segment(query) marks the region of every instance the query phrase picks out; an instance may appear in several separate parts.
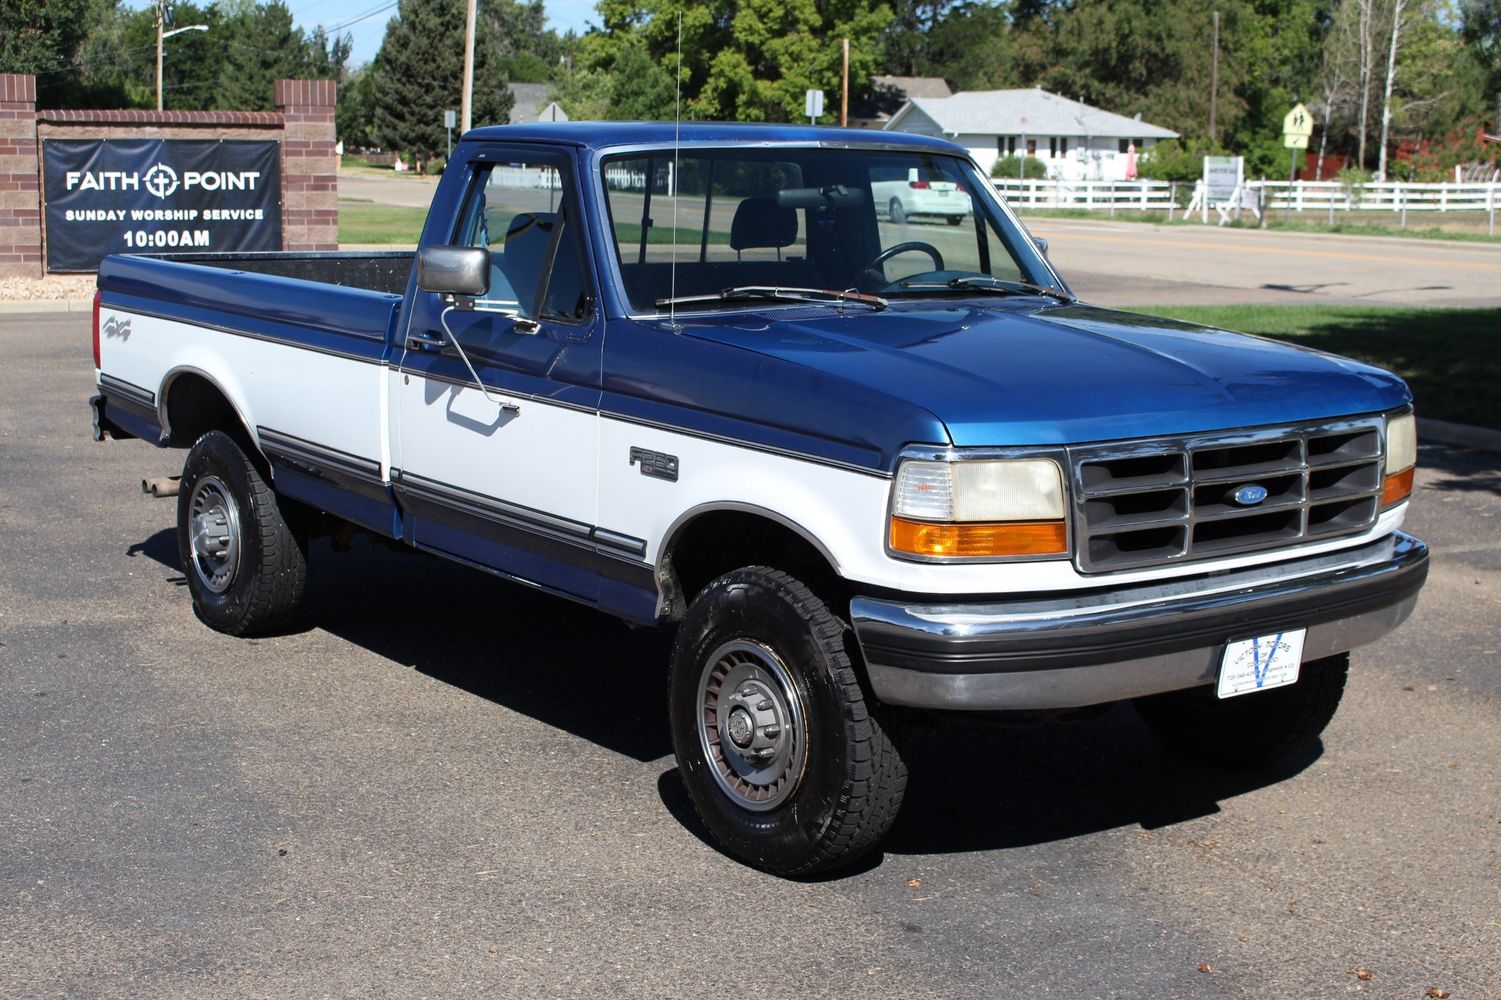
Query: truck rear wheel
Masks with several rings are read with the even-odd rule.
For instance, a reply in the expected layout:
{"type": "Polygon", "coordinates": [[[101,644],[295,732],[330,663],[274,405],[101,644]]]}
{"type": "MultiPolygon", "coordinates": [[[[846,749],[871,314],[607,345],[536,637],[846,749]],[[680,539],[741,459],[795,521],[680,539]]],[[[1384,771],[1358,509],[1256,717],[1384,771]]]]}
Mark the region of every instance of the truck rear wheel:
{"type": "Polygon", "coordinates": [[[699,816],[725,850],[755,866],[780,875],[805,875],[847,864],[875,847],[895,820],[906,787],[906,766],[874,703],[868,703],[845,645],[847,628],[807,586],[783,571],[751,566],[728,573],[709,585],[693,602],[678,632],[672,658],[670,690],[672,736],[680,773],[699,816]]]}
{"type": "Polygon", "coordinates": [[[1310,748],[1333,717],[1341,699],[1348,672],[1348,652],[1301,665],[1299,680],[1293,685],[1220,700],[1211,686],[1136,699],[1136,709],[1150,730],[1167,745],[1190,760],[1205,760],[1225,767],[1254,768],[1300,754],[1310,748]]]}
{"type": "Polygon", "coordinates": [[[178,536],[179,552],[196,613],[208,626],[231,635],[263,634],[284,624],[298,608],[306,583],[306,531],[293,529],[298,517],[284,510],[278,496],[241,448],[229,435],[217,430],[206,433],[193,446],[186,459],[178,497],[178,536]]]}

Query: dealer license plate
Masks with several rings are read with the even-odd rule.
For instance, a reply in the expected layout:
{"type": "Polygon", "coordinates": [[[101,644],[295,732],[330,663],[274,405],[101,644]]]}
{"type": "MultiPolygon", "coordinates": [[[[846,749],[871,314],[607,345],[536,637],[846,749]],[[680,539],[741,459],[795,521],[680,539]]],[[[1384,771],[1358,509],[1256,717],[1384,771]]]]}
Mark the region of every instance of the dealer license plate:
{"type": "Polygon", "coordinates": [[[1293,684],[1298,680],[1306,629],[1298,629],[1280,633],[1227,643],[1219,674],[1217,693],[1220,699],[1293,684]]]}

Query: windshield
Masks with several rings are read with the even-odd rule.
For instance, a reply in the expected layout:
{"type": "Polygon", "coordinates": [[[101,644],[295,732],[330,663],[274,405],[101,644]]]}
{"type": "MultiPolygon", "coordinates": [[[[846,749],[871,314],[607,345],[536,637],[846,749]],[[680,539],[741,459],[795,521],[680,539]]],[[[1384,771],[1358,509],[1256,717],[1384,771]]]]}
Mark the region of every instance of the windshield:
{"type": "Polygon", "coordinates": [[[652,313],[668,303],[704,307],[764,307],[766,296],[724,296],[732,289],[783,289],[801,293],[852,291],[894,299],[955,295],[1057,293],[1065,291],[1025,234],[1004,214],[968,159],[929,152],[848,148],[686,148],[675,155],[671,149],[614,156],[604,160],[604,182],[618,265],[632,308],[652,313]]]}

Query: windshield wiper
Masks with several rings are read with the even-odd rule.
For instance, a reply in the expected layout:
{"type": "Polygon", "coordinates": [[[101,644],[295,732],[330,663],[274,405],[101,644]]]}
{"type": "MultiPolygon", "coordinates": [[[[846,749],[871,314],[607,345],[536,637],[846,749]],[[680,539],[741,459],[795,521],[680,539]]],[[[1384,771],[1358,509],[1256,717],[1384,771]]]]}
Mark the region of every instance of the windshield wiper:
{"type": "Polygon", "coordinates": [[[712,293],[658,299],[655,304],[659,309],[674,306],[716,305],[733,302],[755,300],[810,303],[829,303],[842,306],[846,303],[862,304],[877,311],[887,308],[886,299],[851,289],[843,291],[828,289],[769,286],[736,286],[712,293]]]}
{"type": "Polygon", "coordinates": [[[1024,281],[1003,279],[987,275],[972,275],[952,278],[942,282],[924,281],[903,281],[899,283],[901,288],[919,290],[978,290],[1004,294],[1042,295],[1069,303],[1076,302],[1075,297],[1060,289],[1024,281]]]}

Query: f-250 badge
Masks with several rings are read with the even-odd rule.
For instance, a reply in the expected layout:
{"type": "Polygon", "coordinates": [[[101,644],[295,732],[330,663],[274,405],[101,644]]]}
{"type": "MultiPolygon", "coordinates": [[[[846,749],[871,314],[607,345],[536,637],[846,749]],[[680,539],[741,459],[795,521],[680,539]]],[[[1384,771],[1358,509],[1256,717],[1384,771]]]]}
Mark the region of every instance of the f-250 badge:
{"type": "Polygon", "coordinates": [[[671,482],[677,482],[679,470],[679,460],[677,456],[637,447],[631,447],[629,461],[632,466],[639,463],[641,475],[662,479],[671,482]]]}

